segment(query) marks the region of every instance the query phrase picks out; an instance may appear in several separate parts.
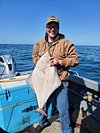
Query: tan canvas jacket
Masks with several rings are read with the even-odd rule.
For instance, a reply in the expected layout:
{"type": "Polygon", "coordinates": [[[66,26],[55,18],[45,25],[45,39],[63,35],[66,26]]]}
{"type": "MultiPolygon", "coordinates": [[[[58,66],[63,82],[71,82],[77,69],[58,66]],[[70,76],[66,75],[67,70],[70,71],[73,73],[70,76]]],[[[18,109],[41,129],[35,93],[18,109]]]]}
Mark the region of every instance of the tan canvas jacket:
{"type": "Polygon", "coordinates": [[[45,38],[42,39],[37,42],[33,47],[33,51],[32,56],[34,64],[36,64],[40,57],[47,51],[49,51],[50,55],[58,59],[58,60],[62,60],[62,64],[57,66],[58,74],[59,75],[61,80],[63,81],[68,74],[68,69],[71,67],[73,67],[79,64],[78,56],[76,52],[76,50],[74,46],[71,41],[70,41],[66,39],[65,39],[64,35],[63,37],[61,33],[58,38],[59,39],[55,41],[52,45],[53,46],[50,46],[49,48],[48,43],[45,38]]]}

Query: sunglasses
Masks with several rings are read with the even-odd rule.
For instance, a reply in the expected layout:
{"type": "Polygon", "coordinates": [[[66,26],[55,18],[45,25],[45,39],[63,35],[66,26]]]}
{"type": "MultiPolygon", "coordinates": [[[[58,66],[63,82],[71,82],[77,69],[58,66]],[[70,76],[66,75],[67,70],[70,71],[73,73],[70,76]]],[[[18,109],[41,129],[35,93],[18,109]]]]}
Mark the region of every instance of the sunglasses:
{"type": "Polygon", "coordinates": [[[46,28],[50,29],[54,28],[55,29],[59,28],[59,25],[55,24],[49,24],[45,26],[47,27],[46,28]]]}

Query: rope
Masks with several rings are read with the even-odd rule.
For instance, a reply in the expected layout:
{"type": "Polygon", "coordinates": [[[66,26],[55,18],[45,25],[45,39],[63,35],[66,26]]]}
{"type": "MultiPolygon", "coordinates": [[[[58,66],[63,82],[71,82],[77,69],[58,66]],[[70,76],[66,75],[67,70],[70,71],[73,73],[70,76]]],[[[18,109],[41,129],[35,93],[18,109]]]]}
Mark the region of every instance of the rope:
{"type": "Polygon", "coordinates": [[[27,104],[25,103],[36,101],[36,99],[33,99],[23,102],[18,103],[11,106],[6,107],[4,108],[0,108],[0,110],[5,110],[16,107],[23,104],[27,104]]]}

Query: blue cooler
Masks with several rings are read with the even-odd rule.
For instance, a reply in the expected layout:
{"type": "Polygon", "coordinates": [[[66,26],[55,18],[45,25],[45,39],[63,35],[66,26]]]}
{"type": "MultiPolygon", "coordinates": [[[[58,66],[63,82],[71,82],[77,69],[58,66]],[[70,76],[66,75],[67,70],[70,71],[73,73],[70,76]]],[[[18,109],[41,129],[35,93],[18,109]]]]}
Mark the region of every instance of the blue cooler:
{"type": "MultiPolygon", "coordinates": [[[[39,107],[38,106],[35,93],[34,92],[27,84],[25,84],[23,85],[7,89],[0,89],[0,128],[3,130],[11,133],[19,131],[37,122],[39,122],[39,118],[40,114],[35,110],[39,107]]],[[[48,110],[49,117],[50,115],[51,117],[52,108],[51,104],[48,110]]]]}

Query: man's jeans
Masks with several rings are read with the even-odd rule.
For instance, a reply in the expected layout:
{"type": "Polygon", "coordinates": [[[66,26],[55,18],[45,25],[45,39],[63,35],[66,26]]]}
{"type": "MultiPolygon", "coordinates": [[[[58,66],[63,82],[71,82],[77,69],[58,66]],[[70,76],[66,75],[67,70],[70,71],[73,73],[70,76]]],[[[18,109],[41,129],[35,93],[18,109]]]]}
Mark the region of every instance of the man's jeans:
{"type": "MultiPolygon", "coordinates": [[[[72,128],[70,126],[69,110],[68,97],[68,93],[67,95],[68,91],[67,84],[65,83],[63,83],[50,97],[44,108],[44,110],[47,114],[48,105],[49,106],[51,102],[54,108],[56,106],[59,112],[60,121],[61,125],[62,133],[72,133],[72,128]]],[[[40,125],[42,126],[46,126],[48,123],[47,117],[43,115],[40,115],[40,125]]]]}

